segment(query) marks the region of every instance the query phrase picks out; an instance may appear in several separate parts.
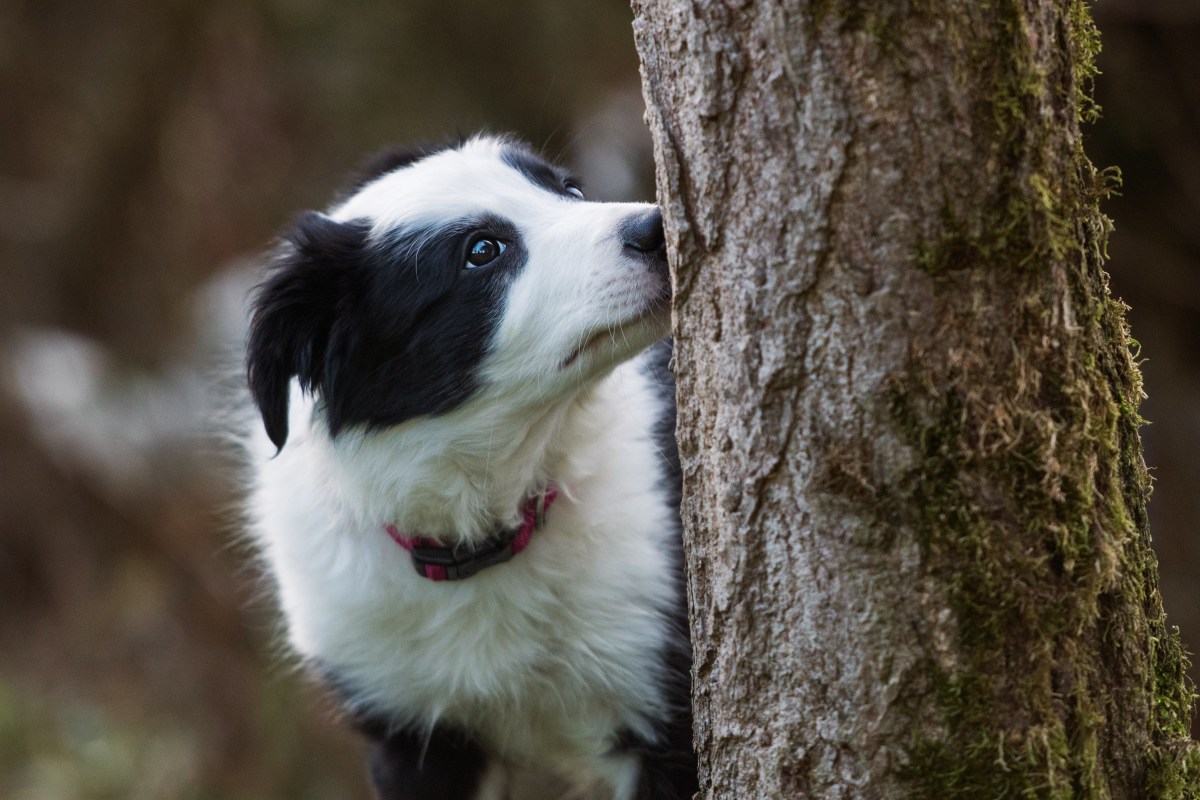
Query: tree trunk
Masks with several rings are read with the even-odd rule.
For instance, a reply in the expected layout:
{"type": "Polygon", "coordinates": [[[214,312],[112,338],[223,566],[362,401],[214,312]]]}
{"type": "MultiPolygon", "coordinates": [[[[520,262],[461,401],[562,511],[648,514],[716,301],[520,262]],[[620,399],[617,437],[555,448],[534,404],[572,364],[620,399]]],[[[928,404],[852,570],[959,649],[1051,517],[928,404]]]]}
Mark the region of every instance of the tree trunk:
{"type": "Polygon", "coordinates": [[[1083,153],[1079,124],[1096,115],[1088,94],[1098,39],[1084,0],[924,0],[920,2],[635,0],[635,27],[676,289],[675,330],[695,678],[696,733],[705,798],[1144,798],[1197,796],[1200,756],[1187,734],[1192,697],[1177,636],[1165,627],[1147,525],[1148,480],[1138,440],[1140,385],[1120,302],[1110,297],[1102,264],[1109,223],[1097,209],[1113,178],[1094,169],[1083,153]]]}

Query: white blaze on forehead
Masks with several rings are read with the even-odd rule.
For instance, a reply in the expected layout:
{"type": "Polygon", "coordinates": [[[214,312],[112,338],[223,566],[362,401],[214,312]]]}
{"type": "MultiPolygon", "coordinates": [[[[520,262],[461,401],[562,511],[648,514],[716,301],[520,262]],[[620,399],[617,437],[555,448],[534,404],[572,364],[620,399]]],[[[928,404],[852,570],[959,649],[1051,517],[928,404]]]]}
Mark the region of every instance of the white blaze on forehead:
{"type": "Polygon", "coordinates": [[[439,225],[451,220],[486,212],[508,214],[521,211],[532,212],[549,204],[556,206],[563,202],[571,202],[572,198],[558,197],[531,182],[504,159],[505,150],[513,145],[494,137],[476,137],[457,148],[441,151],[379,177],[329,213],[334,220],[371,219],[375,232],[403,226],[439,225]]]}

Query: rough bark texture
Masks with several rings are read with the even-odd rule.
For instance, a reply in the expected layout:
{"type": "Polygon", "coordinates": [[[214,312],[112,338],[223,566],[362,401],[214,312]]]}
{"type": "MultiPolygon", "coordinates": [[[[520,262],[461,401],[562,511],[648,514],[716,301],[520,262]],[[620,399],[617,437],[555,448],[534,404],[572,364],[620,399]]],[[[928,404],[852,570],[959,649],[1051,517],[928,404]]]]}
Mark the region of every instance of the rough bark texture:
{"type": "Polygon", "coordinates": [[[635,0],[635,27],[677,292],[675,329],[695,673],[696,730],[705,798],[1132,798],[1196,796],[1200,759],[1187,734],[1192,698],[1177,637],[1164,624],[1145,510],[1149,484],[1138,441],[1140,382],[1120,303],[1110,297],[1101,264],[1109,224],[1097,208],[1113,177],[1096,171],[1083,154],[1079,124],[1095,115],[1087,93],[1099,42],[1083,0],[916,0],[912,2],[635,0]]]}

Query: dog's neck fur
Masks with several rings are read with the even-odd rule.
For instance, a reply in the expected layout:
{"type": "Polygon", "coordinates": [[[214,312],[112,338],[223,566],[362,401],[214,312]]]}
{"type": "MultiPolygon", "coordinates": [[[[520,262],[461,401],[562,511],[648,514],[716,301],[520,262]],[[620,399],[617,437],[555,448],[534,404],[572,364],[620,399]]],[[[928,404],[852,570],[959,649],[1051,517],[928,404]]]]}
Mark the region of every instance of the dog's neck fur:
{"type": "MultiPolygon", "coordinates": [[[[406,534],[437,539],[444,545],[479,542],[517,523],[524,500],[555,480],[569,495],[572,479],[580,473],[579,459],[567,456],[600,431],[583,429],[581,415],[576,413],[598,388],[593,386],[531,412],[527,407],[498,412],[472,403],[442,416],[423,419],[420,425],[402,425],[392,430],[367,432],[348,431],[331,441],[323,424],[313,421],[315,437],[330,455],[346,505],[365,517],[362,522],[381,527],[388,522],[406,534]]],[[[587,428],[598,428],[590,419],[587,428]]]]}

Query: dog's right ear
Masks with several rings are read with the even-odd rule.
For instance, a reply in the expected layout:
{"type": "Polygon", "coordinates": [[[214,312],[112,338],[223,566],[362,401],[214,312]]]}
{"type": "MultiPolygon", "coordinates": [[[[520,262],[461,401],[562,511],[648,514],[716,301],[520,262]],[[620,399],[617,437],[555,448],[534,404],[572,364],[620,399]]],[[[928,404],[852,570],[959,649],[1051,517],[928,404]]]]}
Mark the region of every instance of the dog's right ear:
{"type": "Polygon", "coordinates": [[[247,375],[249,387],[271,441],[281,450],[287,440],[289,394],[291,377],[298,377],[304,390],[321,390],[330,335],[340,309],[353,294],[361,273],[360,266],[369,228],[363,221],[338,222],[319,212],[305,212],[284,235],[267,276],[254,295],[247,354],[247,375]]]}

